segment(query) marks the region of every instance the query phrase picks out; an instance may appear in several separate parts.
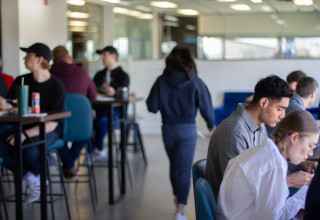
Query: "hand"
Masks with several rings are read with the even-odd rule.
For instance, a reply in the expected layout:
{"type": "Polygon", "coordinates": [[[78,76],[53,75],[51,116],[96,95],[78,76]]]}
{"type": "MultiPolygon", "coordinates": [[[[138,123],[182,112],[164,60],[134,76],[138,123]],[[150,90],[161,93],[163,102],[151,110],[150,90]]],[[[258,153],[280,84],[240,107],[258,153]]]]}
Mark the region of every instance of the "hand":
{"type": "Polygon", "coordinates": [[[5,109],[7,105],[7,103],[6,99],[0,96],[0,109],[5,109]]]}
{"type": "MultiPolygon", "coordinates": [[[[14,135],[13,134],[9,136],[8,136],[6,140],[6,142],[10,143],[8,144],[14,147],[15,144],[14,139],[14,135]]],[[[23,143],[26,139],[25,135],[21,133],[21,143],[23,143]]]]}
{"type": "Polygon", "coordinates": [[[92,111],[93,119],[96,119],[96,112],[93,108],[92,111]]]}
{"type": "Polygon", "coordinates": [[[286,177],[288,187],[292,187],[299,188],[305,185],[309,186],[310,183],[314,175],[314,174],[309,173],[304,171],[299,171],[294,173],[293,173],[287,176],[287,179],[286,177]]]}
{"type": "Polygon", "coordinates": [[[109,86],[107,86],[107,88],[106,86],[104,90],[107,96],[114,96],[115,94],[115,89],[113,87],[109,86]]]}
{"type": "Polygon", "coordinates": [[[317,168],[318,162],[310,161],[303,161],[305,162],[301,162],[299,165],[303,171],[305,171],[309,173],[313,173],[316,168],[317,168]]]}

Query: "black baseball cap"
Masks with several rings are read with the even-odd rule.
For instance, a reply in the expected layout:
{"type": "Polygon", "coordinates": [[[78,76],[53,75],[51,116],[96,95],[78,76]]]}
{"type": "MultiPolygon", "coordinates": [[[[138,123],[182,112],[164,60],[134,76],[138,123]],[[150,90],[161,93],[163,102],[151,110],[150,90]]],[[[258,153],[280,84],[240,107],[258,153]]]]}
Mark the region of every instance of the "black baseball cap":
{"type": "Polygon", "coordinates": [[[34,53],[38,56],[42,56],[43,58],[49,62],[52,58],[53,55],[52,52],[48,46],[44,44],[40,43],[36,43],[27,48],[23,47],[20,47],[21,50],[27,53],[34,53]]]}
{"type": "Polygon", "coordinates": [[[118,57],[118,52],[117,51],[114,47],[110,46],[106,46],[105,48],[98,50],[100,49],[96,50],[96,53],[100,54],[104,52],[108,52],[112,54],[116,54],[118,57]]]}

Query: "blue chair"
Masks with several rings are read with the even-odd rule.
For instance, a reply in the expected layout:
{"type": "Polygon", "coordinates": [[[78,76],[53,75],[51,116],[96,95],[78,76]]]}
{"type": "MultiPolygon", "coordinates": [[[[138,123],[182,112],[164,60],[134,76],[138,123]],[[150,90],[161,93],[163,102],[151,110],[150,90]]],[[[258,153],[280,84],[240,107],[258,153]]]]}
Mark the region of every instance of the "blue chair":
{"type": "Polygon", "coordinates": [[[196,216],[196,220],[215,220],[214,215],[216,208],[216,204],[214,196],[211,188],[207,180],[201,177],[199,177],[195,184],[194,193],[195,191],[195,202],[196,216]]]}
{"type": "Polygon", "coordinates": [[[194,187],[196,182],[199,177],[202,177],[206,179],[206,159],[201,159],[197,161],[193,164],[192,169],[193,183],[193,187],[194,187]]]}
{"type": "MultiPolygon", "coordinates": [[[[93,124],[92,107],[90,102],[87,97],[77,94],[67,93],[66,98],[64,109],[66,111],[71,111],[71,116],[64,119],[63,131],[63,135],[62,139],[59,139],[46,150],[49,152],[60,149],[68,142],[78,142],[85,141],[87,150],[86,151],[88,157],[92,159],[88,149],[90,146],[90,139],[93,129],[93,124]]],[[[90,187],[90,191],[92,199],[92,204],[95,212],[95,202],[93,190],[92,179],[95,183],[94,177],[93,168],[92,164],[88,164],[89,181],[80,181],[83,182],[88,182],[90,187]]],[[[57,154],[60,171],[60,176],[62,176],[61,164],[59,154],[57,154]]],[[[68,207],[67,196],[66,199],[67,206],[69,218],[70,220],[69,205],[68,207]]],[[[51,182],[49,179],[49,186],[51,189],[51,182]]],[[[64,182],[63,177],[62,177],[61,182],[64,182]]],[[[74,182],[77,184],[79,181],[74,182]]],[[[64,189],[64,183],[63,186],[64,189]]]]}
{"type": "MultiPolygon", "coordinates": [[[[93,122],[92,107],[90,102],[88,98],[82,95],[78,94],[68,93],[66,97],[65,106],[65,111],[71,111],[71,117],[66,118],[64,119],[63,138],[63,142],[87,142],[85,143],[87,157],[93,162],[92,158],[91,149],[91,138],[93,131],[93,122]]],[[[95,206],[96,190],[95,177],[94,173],[93,164],[87,163],[88,173],[88,180],[84,181],[76,180],[76,184],[79,182],[84,182],[89,183],[93,209],[95,213],[96,208],[95,206]]],[[[77,189],[77,184],[75,188],[77,189]]]]}

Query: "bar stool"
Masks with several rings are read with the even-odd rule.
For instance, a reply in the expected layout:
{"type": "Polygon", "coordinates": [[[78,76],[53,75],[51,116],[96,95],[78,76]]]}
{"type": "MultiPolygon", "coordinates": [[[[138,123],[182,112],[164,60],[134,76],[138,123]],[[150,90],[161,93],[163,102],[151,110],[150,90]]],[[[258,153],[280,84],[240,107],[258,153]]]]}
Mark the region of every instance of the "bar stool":
{"type": "MultiPolygon", "coordinates": [[[[6,202],[6,197],[3,186],[3,181],[2,174],[0,171],[0,185],[3,202],[4,209],[6,220],[8,220],[9,219],[8,214],[6,202]]],[[[3,158],[0,157],[0,165],[4,164],[3,163],[3,158]]],[[[2,220],[2,215],[0,212],[0,217],[2,220]]]]}

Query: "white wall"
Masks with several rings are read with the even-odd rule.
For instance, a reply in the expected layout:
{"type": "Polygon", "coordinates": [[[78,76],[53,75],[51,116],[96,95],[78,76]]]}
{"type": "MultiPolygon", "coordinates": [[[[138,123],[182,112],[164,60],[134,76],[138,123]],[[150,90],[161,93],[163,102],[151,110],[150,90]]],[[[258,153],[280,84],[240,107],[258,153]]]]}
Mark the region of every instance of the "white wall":
{"type": "MultiPolygon", "coordinates": [[[[285,79],[288,73],[294,70],[300,69],[304,71],[310,76],[316,78],[320,85],[320,70],[318,69],[320,65],[320,60],[261,60],[259,61],[197,61],[199,75],[207,85],[211,93],[214,106],[216,107],[223,104],[223,95],[225,91],[253,91],[256,83],[259,79],[271,74],[275,74],[285,79]]],[[[144,101],[137,103],[136,107],[138,116],[142,117],[139,122],[143,133],[161,133],[161,119],[160,114],[153,114],[148,112],[145,103],[145,101],[156,78],[161,74],[164,67],[164,60],[160,60],[158,61],[135,61],[131,64],[132,66],[130,75],[131,79],[131,92],[135,92],[137,96],[143,97],[144,101]]],[[[202,118],[199,115],[197,119],[198,130],[205,134],[207,134],[206,124],[202,118]]],[[[319,102],[319,93],[315,105],[318,106],[319,102]]],[[[127,65],[123,64],[123,68],[127,69],[127,65]]]]}
{"type": "Polygon", "coordinates": [[[43,0],[2,0],[2,40],[3,48],[2,52],[3,56],[3,71],[9,74],[16,76],[20,74],[28,72],[25,68],[23,60],[25,53],[19,50],[19,47],[27,47],[37,42],[41,42],[47,44],[52,49],[59,44],[66,44],[67,38],[67,31],[66,4],[64,0],[59,0],[49,1],[48,5],[45,5],[43,0]]]}

